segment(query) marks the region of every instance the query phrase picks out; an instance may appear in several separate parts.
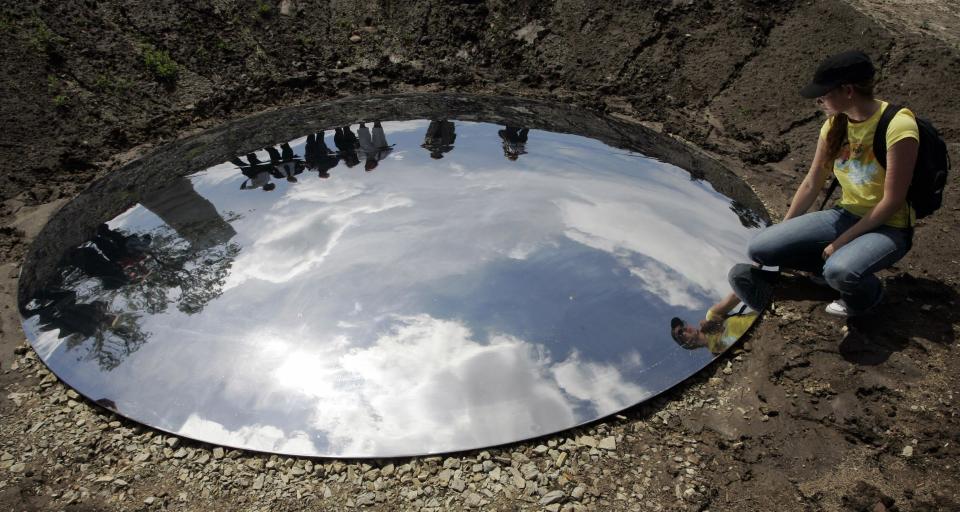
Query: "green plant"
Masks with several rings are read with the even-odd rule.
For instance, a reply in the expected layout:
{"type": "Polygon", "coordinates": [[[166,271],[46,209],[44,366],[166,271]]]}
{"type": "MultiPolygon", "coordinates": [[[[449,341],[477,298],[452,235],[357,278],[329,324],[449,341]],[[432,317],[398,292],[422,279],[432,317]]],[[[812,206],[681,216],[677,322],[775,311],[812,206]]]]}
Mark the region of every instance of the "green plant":
{"type": "Polygon", "coordinates": [[[270,17],[272,13],[272,7],[267,3],[262,0],[257,0],[256,9],[258,15],[264,18],[270,17]]]}
{"type": "Polygon", "coordinates": [[[44,22],[39,17],[33,19],[34,30],[29,40],[29,44],[37,51],[45,54],[51,59],[59,57],[60,53],[60,46],[65,42],[64,38],[51,31],[44,22]]]}
{"type": "Polygon", "coordinates": [[[150,47],[145,47],[143,51],[143,56],[144,64],[157,80],[161,82],[172,82],[176,80],[179,74],[179,68],[177,64],[165,50],[157,50],[150,47]]]}
{"type": "Polygon", "coordinates": [[[68,105],[69,99],[66,95],[57,95],[53,97],[52,101],[54,105],[57,109],[63,109],[68,105]]]}

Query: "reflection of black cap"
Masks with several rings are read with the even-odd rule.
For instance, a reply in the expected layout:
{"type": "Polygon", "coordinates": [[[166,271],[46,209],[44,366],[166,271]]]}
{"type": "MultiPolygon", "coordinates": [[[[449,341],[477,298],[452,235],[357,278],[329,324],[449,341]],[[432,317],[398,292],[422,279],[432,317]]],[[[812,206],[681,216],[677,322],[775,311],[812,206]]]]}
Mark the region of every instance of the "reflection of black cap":
{"type": "Polygon", "coordinates": [[[681,343],[683,342],[677,337],[677,333],[676,329],[679,325],[681,327],[685,326],[684,321],[677,317],[673,317],[670,324],[671,328],[670,329],[671,335],[676,342],[681,343]]]}
{"type": "Polygon", "coordinates": [[[824,95],[831,90],[841,85],[859,83],[874,77],[875,69],[869,57],[861,51],[853,50],[830,56],[820,63],[815,72],[812,82],[805,86],[800,92],[803,97],[810,98],[816,98],[824,95]]]}

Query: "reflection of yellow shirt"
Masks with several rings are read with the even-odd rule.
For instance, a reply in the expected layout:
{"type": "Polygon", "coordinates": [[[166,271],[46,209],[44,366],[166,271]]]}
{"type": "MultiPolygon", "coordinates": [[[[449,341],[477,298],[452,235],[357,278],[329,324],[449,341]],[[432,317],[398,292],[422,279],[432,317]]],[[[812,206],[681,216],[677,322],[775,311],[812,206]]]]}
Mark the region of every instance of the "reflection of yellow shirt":
{"type": "Polygon", "coordinates": [[[725,317],[716,313],[709,309],[705,317],[709,321],[715,321],[722,320],[724,323],[724,328],[722,332],[709,334],[705,334],[708,349],[714,354],[719,354],[725,350],[739,339],[749,328],[758,317],[758,313],[753,311],[742,314],[725,317]]]}
{"type": "MultiPolygon", "coordinates": [[[[842,197],[839,205],[854,215],[863,216],[877,204],[883,196],[885,171],[879,164],[873,150],[873,140],[876,128],[883,111],[888,107],[888,103],[881,101],[881,107],[868,119],[860,123],[849,122],[847,132],[849,144],[844,146],[834,163],[833,170],[842,188],[842,197]]],[[[919,140],[919,133],[914,114],[907,109],[901,109],[892,119],[886,132],[886,141],[888,149],[901,140],[908,138],[919,140]]],[[[909,209],[909,205],[905,204],[885,223],[890,226],[904,228],[909,227],[915,216],[909,209]]],[[[825,139],[832,123],[832,116],[821,127],[820,138],[825,139]]]]}

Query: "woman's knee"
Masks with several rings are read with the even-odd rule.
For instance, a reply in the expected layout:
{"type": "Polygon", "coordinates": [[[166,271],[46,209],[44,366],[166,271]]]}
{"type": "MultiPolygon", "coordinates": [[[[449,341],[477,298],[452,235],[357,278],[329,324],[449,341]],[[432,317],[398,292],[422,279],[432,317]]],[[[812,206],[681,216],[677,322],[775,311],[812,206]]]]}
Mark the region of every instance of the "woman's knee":
{"type": "Polygon", "coordinates": [[[837,290],[841,291],[856,288],[859,284],[863,276],[860,269],[852,267],[847,261],[833,258],[827,260],[823,268],[823,277],[831,287],[837,290]]]}
{"type": "Polygon", "coordinates": [[[780,248],[775,236],[770,236],[770,227],[758,233],[748,244],[747,249],[747,254],[749,259],[754,262],[764,266],[777,266],[778,255],[780,248]]]}

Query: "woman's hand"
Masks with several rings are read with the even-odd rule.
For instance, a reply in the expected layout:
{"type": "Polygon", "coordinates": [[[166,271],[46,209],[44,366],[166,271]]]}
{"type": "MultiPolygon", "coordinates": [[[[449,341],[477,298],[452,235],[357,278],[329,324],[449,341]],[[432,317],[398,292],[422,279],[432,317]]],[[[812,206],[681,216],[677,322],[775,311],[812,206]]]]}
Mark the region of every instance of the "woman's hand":
{"type": "Polygon", "coordinates": [[[841,246],[835,241],[827,246],[822,253],[822,259],[825,261],[837,251],[841,246]]]}

